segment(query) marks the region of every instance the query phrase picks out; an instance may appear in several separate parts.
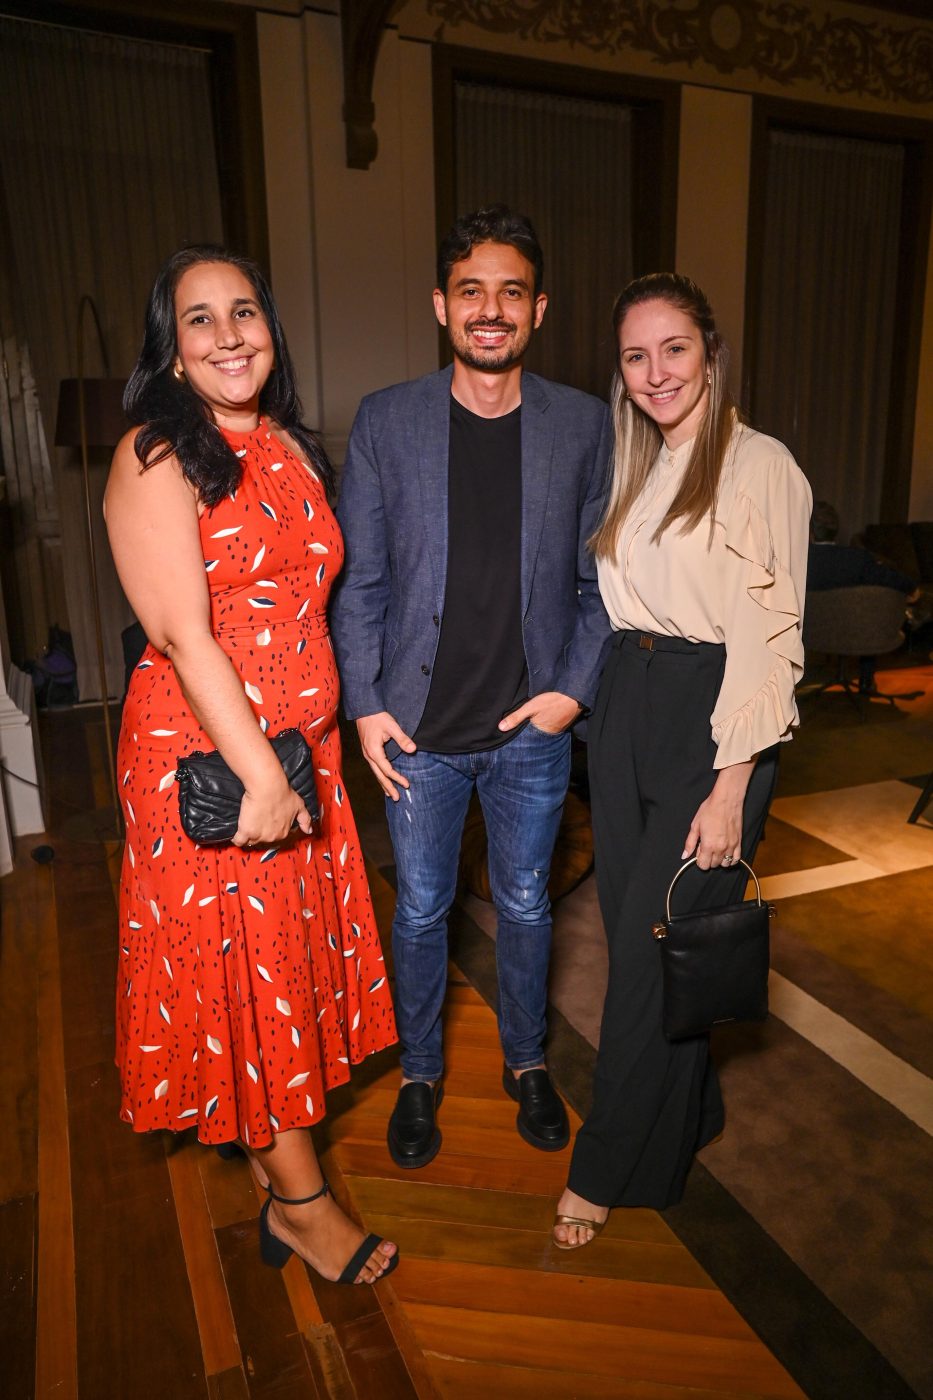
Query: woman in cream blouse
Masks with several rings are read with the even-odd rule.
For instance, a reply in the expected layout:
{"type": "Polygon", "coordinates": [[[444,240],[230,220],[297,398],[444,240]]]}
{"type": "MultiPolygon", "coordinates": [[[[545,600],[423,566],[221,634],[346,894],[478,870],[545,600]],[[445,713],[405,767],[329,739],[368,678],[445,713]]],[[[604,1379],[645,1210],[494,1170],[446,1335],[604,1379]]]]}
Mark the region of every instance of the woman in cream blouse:
{"type": "Polygon", "coordinates": [[[803,669],[802,623],[811,496],[807,482],[784,445],[741,424],[726,382],[726,354],[706,297],[688,278],[658,273],[629,284],[617,300],[612,317],[620,351],[612,398],[616,442],[613,480],[606,513],[594,539],[600,587],[615,633],[588,736],[598,892],[609,945],[609,972],[591,1112],[577,1135],[567,1187],[559,1204],[553,1239],[562,1248],[577,1248],[593,1239],[615,1205],[662,1208],[680,1200],[693,1154],[723,1131],[723,1104],[705,1036],[669,1043],[661,1030],[661,965],[650,928],[664,913],[666,889],[684,859],[698,858],[677,886],[677,913],[741,900],[747,876],[739,857],[751,861],[762,833],[776,778],[778,748],[798,721],[793,689],[803,669]]]}

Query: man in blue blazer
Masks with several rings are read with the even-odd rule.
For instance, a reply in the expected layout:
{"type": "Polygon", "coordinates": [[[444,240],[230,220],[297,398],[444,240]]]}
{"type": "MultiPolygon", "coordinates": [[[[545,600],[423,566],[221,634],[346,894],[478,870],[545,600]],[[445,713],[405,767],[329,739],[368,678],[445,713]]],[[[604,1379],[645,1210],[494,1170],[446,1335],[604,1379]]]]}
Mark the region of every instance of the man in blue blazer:
{"type": "Polygon", "coordinates": [[[434,306],[453,348],[453,367],[366,397],[351,432],[338,512],[346,546],[346,564],[332,608],[331,623],[346,714],[356,720],[363,751],[385,794],[399,882],[393,941],[403,1084],[387,1130],[390,1155],[402,1167],[426,1166],[441,1146],[435,1114],[442,1098],[443,1052],[441,1015],[446,985],[448,912],[455,896],[461,836],[471,793],[479,794],[488,833],[490,883],[498,914],[499,1031],[504,1054],[503,1088],[519,1105],[517,1128],[525,1140],[542,1150],[558,1150],[570,1139],[566,1111],[544,1067],[544,1043],[551,920],[547,889],[549,866],[569,777],[571,724],[593,704],[609,631],[587,542],[600,516],[611,446],[608,412],[602,401],[523,371],[523,355],[546,310],[541,249],[529,221],[499,205],[458,220],[440,247],[434,306]]]}

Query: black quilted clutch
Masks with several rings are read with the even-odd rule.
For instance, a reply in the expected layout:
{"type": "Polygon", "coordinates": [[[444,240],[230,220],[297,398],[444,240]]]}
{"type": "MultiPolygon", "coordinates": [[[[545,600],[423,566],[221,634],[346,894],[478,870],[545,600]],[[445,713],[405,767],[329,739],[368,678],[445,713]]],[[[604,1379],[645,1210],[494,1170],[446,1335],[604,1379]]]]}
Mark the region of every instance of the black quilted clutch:
{"type": "Polygon", "coordinates": [[[761,1021],[768,1015],[768,980],[770,947],[769,922],[774,913],[773,906],[762,902],[759,882],[750,866],[742,860],[756,884],[757,902],[747,901],[690,914],[670,915],[671,894],[677,879],[695,860],[688,861],[677,872],[667,894],[667,922],[654,924],[652,931],[660,951],[663,978],[662,1027],[667,1039],[678,1040],[705,1033],[715,1024],[727,1021],[761,1021]]]}
{"type": "MultiPolygon", "coordinates": [[[[185,833],[199,845],[229,843],[236,833],[244,786],[217,750],[206,753],[196,751],[177,760],[176,779],[178,783],[181,826],[185,833]]],[[[299,730],[291,728],[269,740],[291,786],[301,797],[314,820],[320,815],[311,750],[299,730]]]]}

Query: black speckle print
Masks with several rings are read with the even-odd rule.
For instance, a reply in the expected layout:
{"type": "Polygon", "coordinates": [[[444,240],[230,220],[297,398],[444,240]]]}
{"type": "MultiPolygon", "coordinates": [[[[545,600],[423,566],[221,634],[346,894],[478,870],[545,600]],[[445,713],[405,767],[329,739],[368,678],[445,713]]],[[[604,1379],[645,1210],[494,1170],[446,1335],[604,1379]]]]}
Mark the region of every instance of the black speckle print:
{"type": "Polygon", "coordinates": [[[200,523],[215,635],[231,659],[264,733],[298,726],[313,749],[322,815],[321,829],[273,848],[196,847],[181,831],[174,773],[177,756],[214,747],[186,704],[170,663],[150,646],[134,673],[126,701],[118,751],[120,790],[127,832],[121,884],[116,1056],[122,1079],[121,1117],[139,1130],[198,1128],[200,1140],[216,1144],[238,1136],[257,1148],[268,1144],[274,1132],[314,1123],[325,1115],[325,1092],[349,1077],[349,1065],[396,1041],[394,1019],[356,827],[341,784],[337,675],[326,626],[327,594],[344,558],[340,532],[315,474],[262,424],[254,433],[226,435],[245,465],[237,493],[203,516],[200,523]]]}

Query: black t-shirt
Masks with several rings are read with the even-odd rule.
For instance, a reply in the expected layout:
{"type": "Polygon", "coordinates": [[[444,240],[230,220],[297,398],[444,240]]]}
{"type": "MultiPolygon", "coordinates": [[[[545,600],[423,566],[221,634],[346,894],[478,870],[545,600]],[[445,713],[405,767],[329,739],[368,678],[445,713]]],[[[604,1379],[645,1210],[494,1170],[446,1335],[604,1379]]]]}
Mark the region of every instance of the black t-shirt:
{"type": "Polygon", "coordinates": [[[457,754],[494,748],[515,736],[498,731],[498,721],[528,698],[528,676],[521,625],[521,407],[496,419],[477,416],[451,397],[448,480],[448,554],[445,600],[440,636],[426,708],[414,737],[420,749],[457,754]]]}

